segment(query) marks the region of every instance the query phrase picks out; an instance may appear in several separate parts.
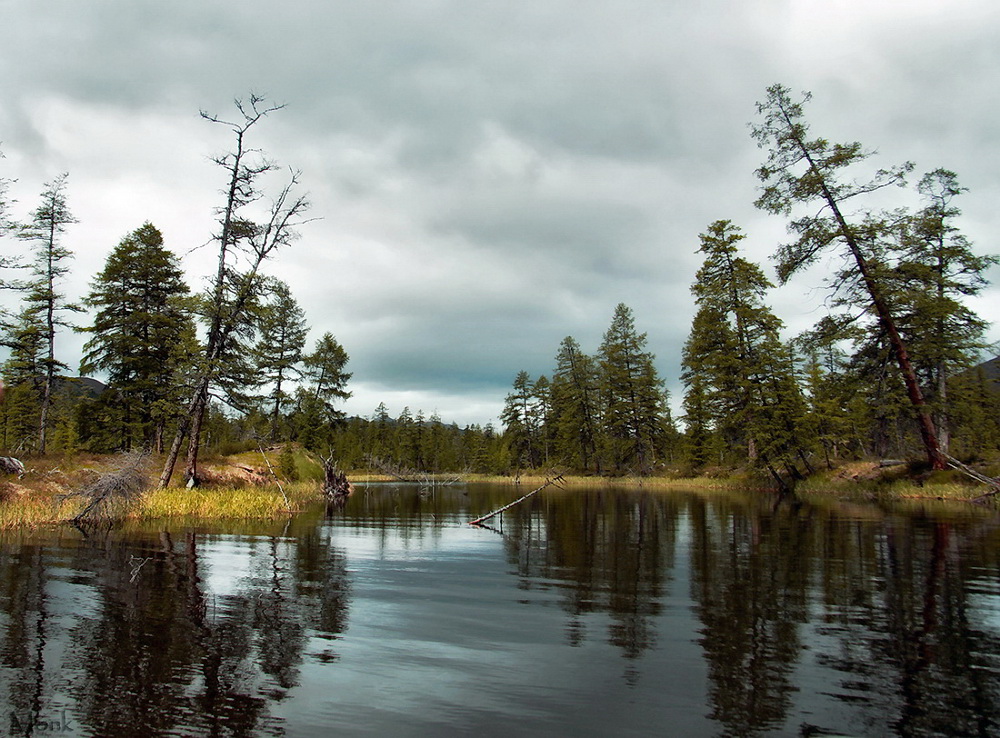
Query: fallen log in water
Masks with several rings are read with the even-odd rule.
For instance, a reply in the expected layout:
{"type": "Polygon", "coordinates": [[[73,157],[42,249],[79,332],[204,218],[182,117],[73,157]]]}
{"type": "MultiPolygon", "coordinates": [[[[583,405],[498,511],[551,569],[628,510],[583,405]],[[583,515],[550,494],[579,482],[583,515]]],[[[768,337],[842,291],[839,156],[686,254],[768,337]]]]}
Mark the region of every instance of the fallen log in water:
{"type": "Polygon", "coordinates": [[[485,521],[500,514],[532,496],[538,492],[552,485],[560,486],[564,475],[560,474],[555,477],[546,480],[544,484],[510,503],[468,523],[474,525],[480,526],[485,521]]]}

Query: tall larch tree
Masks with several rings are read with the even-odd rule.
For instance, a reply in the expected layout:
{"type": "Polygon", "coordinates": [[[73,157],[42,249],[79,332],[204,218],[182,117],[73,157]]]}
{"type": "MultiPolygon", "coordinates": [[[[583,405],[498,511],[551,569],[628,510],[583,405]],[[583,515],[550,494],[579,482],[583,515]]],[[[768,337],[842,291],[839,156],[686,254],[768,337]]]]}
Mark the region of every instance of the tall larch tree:
{"type": "Polygon", "coordinates": [[[268,396],[271,440],[277,440],[283,407],[290,401],[290,395],[287,391],[288,383],[301,375],[300,366],[308,330],[304,313],[293,296],[287,284],[279,280],[270,280],[268,287],[269,297],[261,309],[257,324],[258,338],[253,353],[257,372],[261,381],[272,386],[268,396]]]}
{"type": "Polygon", "coordinates": [[[739,255],[738,244],[745,238],[740,229],[727,220],[714,221],[701,236],[699,252],[705,255],[692,289],[698,309],[683,356],[684,380],[694,395],[688,407],[703,414],[708,396],[712,397],[713,411],[709,417],[726,442],[745,444],[748,460],[761,463],[777,477],[776,462],[791,466],[789,458],[797,449],[802,409],[797,393],[790,353],[782,344],[779,333],[782,324],[765,303],[765,295],[772,286],[760,267],[739,255]]]}
{"type": "Polygon", "coordinates": [[[326,332],[316,343],[313,351],[304,357],[304,375],[310,384],[310,391],[314,397],[323,403],[326,415],[326,422],[331,423],[342,417],[342,413],[335,409],[334,402],[348,400],[353,394],[347,390],[347,385],[353,374],[345,370],[350,358],[346,350],[330,332],[326,332]]]}
{"type": "Polygon", "coordinates": [[[534,468],[540,463],[539,432],[534,383],[527,371],[521,370],[515,377],[512,387],[512,392],[507,395],[500,418],[504,425],[504,439],[508,445],[511,461],[518,467],[534,468]]]}
{"type": "Polygon", "coordinates": [[[860,198],[887,187],[905,184],[905,177],[912,169],[912,164],[880,170],[865,182],[845,178],[845,170],[867,159],[872,154],[859,143],[836,144],[822,138],[811,138],[802,107],[811,97],[807,92],[801,102],[794,102],[787,87],[775,85],[768,88],[765,100],[757,105],[761,120],[751,128],[759,147],[768,149],[767,161],[755,172],[763,185],[755,205],[768,212],[788,217],[796,206],[808,207],[807,213],[790,221],[789,230],[798,238],[778,248],[776,259],[779,278],[783,283],[833,249],[840,249],[852,267],[840,273],[841,281],[848,276],[857,281],[886,335],[915,414],[928,463],[936,470],[946,466],[928,405],[886,293],[886,286],[878,268],[879,251],[892,227],[888,219],[872,211],[855,218],[846,209],[848,202],[861,203],[860,198]]]}
{"type": "Polygon", "coordinates": [[[56,336],[58,327],[72,327],[63,315],[69,312],[77,312],[81,309],[69,301],[61,290],[63,281],[70,270],[69,263],[73,256],[72,252],[61,243],[66,226],[77,222],[69,209],[66,198],[67,173],[46,184],[41,196],[41,202],[32,214],[31,220],[20,229],[18,236],[32,246],[34,253],[30,266],[32,278],[27,284],[24,302],[26,308],[36,314],[41,325],[44,354],[42,361],[43,380],[37,446],[38,453],[45,453],[50,410],[57,372],[69,366],[56,358],[56,336]]]}
{"type": "Polygon", "coordinates": [[[935,427],[941,449],[947,453],[949,446],[949,414],[948,381],[951,376],[974,365],[987,345],[984,339],[988,324],[965,304],[965,299],[979,294],[988,284],[985,275],[988,269],[998,263],[998,257],[975,254],[971,244],[958,230],[954,220],[962,213],[952,201],[967,189],[961,186],[955,173],[945,169],[938,169],[924,175],[917,187],[925,199],[925,206],[905,221],[900,238],[901,255],[895,272],[901,283],[897,290],[902,302],[901,331],[913,355],[914,366],[933,410],[935,427]]]}
{"type": "Polygon", "coordinates": [[[596,367],[593,359],[582,352],[574,337],[568,336],[561,342],[556,358],[556,366],[550,387],[551,405],[551,415],[556,453],[567,463],[577,468],[599,472],[601,468],[597,445],[598,431],[598,396],[596,367]]]}

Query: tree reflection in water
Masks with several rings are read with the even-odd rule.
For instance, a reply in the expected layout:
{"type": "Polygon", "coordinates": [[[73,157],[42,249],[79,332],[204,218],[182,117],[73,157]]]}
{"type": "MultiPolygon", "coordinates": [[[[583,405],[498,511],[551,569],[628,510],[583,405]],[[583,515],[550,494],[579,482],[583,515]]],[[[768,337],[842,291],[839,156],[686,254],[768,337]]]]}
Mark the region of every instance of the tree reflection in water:
{"type": "MultiPolygon", "coordinates": [[[[232,529],[138,528],[81,533],[68,529],[7,535],[0,545],[0,724],[16,735],[35,735],[64,709],[88,735],[255,734],[306,732],[294,711],[319,695],[318,715],[341,709],[354,681],[375,688],[389,707],[378,713],[388,727],[445,726],[472,697],[487,705],[507,693],[522,695],[504,719],[516,720],[522,701],[532,701],[534,716],[553,709],[550,725],[574,718],[578,727],[596,726],[618,687],[636,696],[637,709],[613,719],[660,726],[677,708],[664,684],[682,692],[691,725],[711,725],[717,734],[1000,735],[1000,527],[994,514],[803,502],[732,493],[690,494],[599,488],[548,491],[507,512],[494,532],[466,527],[471,512],[494,509],[510,498],[509,486],[465,490],[382,489],[357,492],[343,509],[308,513],[284,522],[234,525],[232,529]],[[534,670],[559,673],[561,658],[585,670],[561,683],[523,679],[534,670]],[[426,715],[414,699],[392,708],[394,689],[427,701],[426,715]],[[413,677],[389,664],[364,662],[406,656],[413,677]],[[455,693],[436,703],[434,680],[439,679],[455,693]],[[608,673],[620,687],[600,681],[608,673]]],[[[357,708],[356,728],[374,719],[367,702],[357,708]]]]}
{"type": "Polygon", "coordinates": [[[6,699],[0,698],[4,713],[30,734],[72,700],[74,720],[96,735],[164,734],[180,727],[197,733],[243,735],[280,733],[279,724],[268,716],[268,707],[297,685],[308,628],[324,639],[334,638],[347,627],[348,583],[342,554],[315,533],[295,540],[278,535],[250,538],[246,554],[251,566],[241,580],[231,582],[227,592],[217,595],[206,589],[202,549],[217,542],[211,537],[191,531],[138,536],[113,531],[68,543],[62,533],[59,547],[30,546],[0,560],[0,576],[5,592],[0,607],[4,614],[3,665],[11,669],[6,699]],[[50,635],[42,625],[49,616],[46,604],[47,591],[59,602],[50,635]],[[39,581],[51,569],[56,582],[39,581]],[[44,664],[43,653],[53,654],[54,663],[44,664]]]}

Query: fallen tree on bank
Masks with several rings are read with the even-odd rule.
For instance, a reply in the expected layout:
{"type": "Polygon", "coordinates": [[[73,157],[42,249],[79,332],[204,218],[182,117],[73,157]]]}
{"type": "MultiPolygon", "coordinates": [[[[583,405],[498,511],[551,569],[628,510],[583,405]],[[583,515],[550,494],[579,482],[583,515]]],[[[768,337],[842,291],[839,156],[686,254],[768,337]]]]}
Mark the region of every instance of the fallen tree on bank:
{"type": "Polygon", "coordinates": [[[114,470],[101,474],[95,481],[78,491],[61,495],[59,499],[83,498],[85,503],[82,509],[70,522],[78,525],[85,523],[108,522],[123,518],[151,486],[147,466],[148,454],[140,452],[123,455],[121,462],[114,470]]]}

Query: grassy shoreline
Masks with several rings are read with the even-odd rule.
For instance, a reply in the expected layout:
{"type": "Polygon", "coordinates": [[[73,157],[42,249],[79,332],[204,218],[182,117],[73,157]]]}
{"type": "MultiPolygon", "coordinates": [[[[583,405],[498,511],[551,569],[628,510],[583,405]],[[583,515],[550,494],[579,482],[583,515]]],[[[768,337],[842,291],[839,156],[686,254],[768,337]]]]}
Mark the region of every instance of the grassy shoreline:
{"type": "MultiPolygon", "coordinates": [[[[178,486],[150,490],[118,512],[122,518],[132,520],[188,519],[221,520],[275,519],[294,514],[323,499],[317,465],[304,455],[296,459],[296,472],[304,481],[275,483],[272,476],[259,473],[268,467],[260,453],[213,460],[204,465],[208,485],[191,489],[178,486]]],[[[78,497],[66,497],[115,467],[117,457],[81,456],[70,458],[32,460],[23,478],[0,479],[0,531],[70,523],[86,502],[78,497]]],[[[908,499],[968,502],[988,491],[982,486],[955,472],[938,472],[928,475],[913,475],[905,466],[881,470],[876,464],[858,462],[814,474],[796,485],[796,493],[864,502],[883,502],[908,499]]],[[[745,491],[774,493],[774,486],[761,476],[747,473],[716,474],[696,477],[662,476],[639,477],[635,476],[609,477],[566,475],[560,485],[568,489],[591,486],[672,491],[745,491]]],[[[545,484],[555,473],[533,472],[518,476],[462,475],[466,483],[502,483],[526,491],[545,484]]],[[[354,485],[397,481],[383,474],[355,470],[347,474],[354,485]]],[[[997,501],[992,497],[986,504],[996,507],[997,501]]]]}

